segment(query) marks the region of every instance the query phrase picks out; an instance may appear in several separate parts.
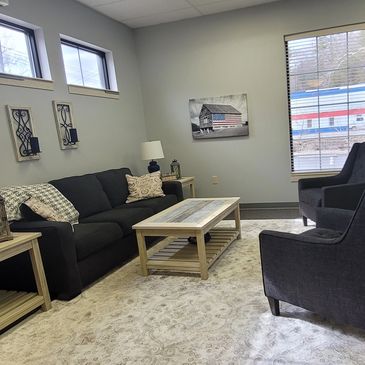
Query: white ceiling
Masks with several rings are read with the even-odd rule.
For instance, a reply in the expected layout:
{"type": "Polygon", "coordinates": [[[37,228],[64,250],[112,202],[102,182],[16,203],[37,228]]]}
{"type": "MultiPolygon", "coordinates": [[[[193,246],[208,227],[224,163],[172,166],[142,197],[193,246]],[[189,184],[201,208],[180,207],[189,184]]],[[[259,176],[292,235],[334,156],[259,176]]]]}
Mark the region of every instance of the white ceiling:
{"type": "Polygon", "coordinates": [[[223,12],[241,8],[248,7],[280,0],[76,0],[94,9],[99,12],[104,14],[133,28],[135,28],[169,22],[211,14],[223,12]]]}

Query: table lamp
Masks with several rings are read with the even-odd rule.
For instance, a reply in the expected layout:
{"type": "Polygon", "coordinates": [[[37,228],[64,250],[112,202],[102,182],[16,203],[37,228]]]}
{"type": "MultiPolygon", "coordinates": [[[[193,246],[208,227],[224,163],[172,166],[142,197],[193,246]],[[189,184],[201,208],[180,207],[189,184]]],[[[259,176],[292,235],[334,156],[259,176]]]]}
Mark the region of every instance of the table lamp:
{"type": "Polygon", "coordinates": [[[160,166],[153,160],[164,158],[164,154],[162,148],[161,142],[159,141],[151,141],[149,142],[143,142],[141,145],[141,152],[142,160],[150,160],[148,168],[149,173],[155,172],[160,170],[160,166]]]}

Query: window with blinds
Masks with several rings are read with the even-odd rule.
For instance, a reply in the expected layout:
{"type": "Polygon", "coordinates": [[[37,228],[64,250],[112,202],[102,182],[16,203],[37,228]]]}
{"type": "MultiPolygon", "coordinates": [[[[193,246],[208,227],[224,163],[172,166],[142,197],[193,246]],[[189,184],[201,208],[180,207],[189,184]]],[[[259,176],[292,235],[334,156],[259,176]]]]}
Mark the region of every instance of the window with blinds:
{"type": "Polygon", "coordinates": [[[291,158],[292,173],[329,171],[341,169],[353,144],[365,141],[365,24],[357,25],[295,35],[285,37],[288,86],[291,158]]]}

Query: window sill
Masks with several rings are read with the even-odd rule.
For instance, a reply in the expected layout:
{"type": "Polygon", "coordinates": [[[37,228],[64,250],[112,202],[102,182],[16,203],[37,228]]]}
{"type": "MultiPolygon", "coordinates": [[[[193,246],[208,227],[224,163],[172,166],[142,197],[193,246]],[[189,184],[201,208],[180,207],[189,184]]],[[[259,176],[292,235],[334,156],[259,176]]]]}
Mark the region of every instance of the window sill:
{"type": "Polygon", "coordinates": [[[308,178],[324,177],[329,176],[333,176],[338,174],[341,170],[338,170],[334,171],[326,171],[314,172],[314,171],[291,173],[291,182],[298,182],[299,179],[308,178]]]}
{"type": "Polygon", "coordinates": [[[69,93],[74,94],[82,95],[86,96],[99,97],[115,99],[119,99],[119,91],[100,89],[82,86],[68,84],[68,89],[69,93]]]}
{"type": "Polygon", "coordinates": [[[52,80],[48,80],[37,78],[32,78],[17,76],[8,76],[0,75],[0,85],[5,85],[10,86],[30,88],[36,89],[49,90],[54,90],[54,84],[52,80]]]}

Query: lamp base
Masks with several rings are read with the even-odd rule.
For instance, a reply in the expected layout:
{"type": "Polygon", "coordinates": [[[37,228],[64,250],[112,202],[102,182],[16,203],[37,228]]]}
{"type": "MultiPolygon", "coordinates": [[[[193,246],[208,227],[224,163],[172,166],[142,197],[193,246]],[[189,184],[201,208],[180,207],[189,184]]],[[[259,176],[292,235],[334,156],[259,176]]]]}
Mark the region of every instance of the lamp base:
{"type": "Polygon", "coordinates": [[[157,161],[152,160],[149,162],[148,171],[150,173],[156,172],[160,170],[160,166],[157,163],[157,161]]]}

